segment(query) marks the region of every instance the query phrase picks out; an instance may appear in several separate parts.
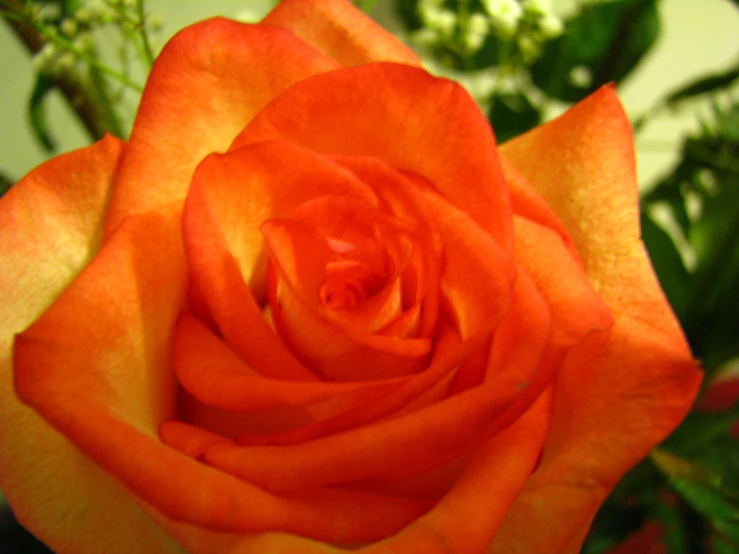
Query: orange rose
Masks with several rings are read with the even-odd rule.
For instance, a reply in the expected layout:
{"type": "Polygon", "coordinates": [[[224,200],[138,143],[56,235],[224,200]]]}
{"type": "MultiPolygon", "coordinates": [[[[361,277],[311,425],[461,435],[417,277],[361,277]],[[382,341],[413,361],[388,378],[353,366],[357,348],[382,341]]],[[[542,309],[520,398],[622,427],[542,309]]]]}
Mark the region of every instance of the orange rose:
{"type": "Polygon", "coordinates": [[[179,33],[165,48],[151,73],[129,143],[112,138],[51,160],[28,174],[0,203],[2,327],[0,485],[21,522],[58,552],[334,553],[362,544],[361,553],[576,553],[601,502],[623,473],[672,430],[689,406],[701,378],[640,244],[632,142],[628,122],[611,87],[605,87],[558,119],[498,148],[484,116],[459,85],[426,74],[413,54],[344,0],[286,0],[258,26],[218,19],[199,23],[179,33]]]}

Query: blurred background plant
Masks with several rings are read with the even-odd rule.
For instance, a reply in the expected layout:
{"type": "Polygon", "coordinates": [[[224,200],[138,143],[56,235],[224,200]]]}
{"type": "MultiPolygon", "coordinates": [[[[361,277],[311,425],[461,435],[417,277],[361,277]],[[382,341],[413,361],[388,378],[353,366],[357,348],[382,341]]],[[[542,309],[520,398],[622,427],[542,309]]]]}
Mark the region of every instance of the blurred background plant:
{"type": "MultiPolygon", "coordinates": [[[[632,120],[638,144],[651,121],[694,109],[699,129],[682,137],[676,164],[642,190],[642,233],[656,272],[693,349],[707,373],[704,388],[695,408],[680,428],[621,481],[596,517],[582,554],[612,553],[726,554],[739,553],[739,293],[739,72],[739,41],[724,45],[735,53],[734,63],[720,71],[708,73],[666,92],[655,104],[632,120]],[[702,99],[701,109],[694,108],[696,99],[702,99]]],[[[659,41],[662,25],[661,0],[355,0],[356,5],[385,22],[391,18],[397,32],[419,52],[431,72],[452,77],[464,84],[486,113],[500,143],[537,126],[610,81],[622,86],[659,41]]],[[[0,0],[0,16],[31,54],[36,79],[27,101],[28,122],[38,143],[50,154],[56,151],[55,131],[49,124],[47,101],[52,91],[60,91],[92,142],[107,132],[125,138],[129,132],[145,78],[162,43],[159,33],[164,22],[149,12],[145,0],[0,0]]],[[[12,552],[45,551],[11,521],[7,511],[0,522],[4,529],[0,544],[12,552]]],[[[273,4],[273,0],[250,0],[233,15],[245,21],[257,21],[273,4]]],[[[0,194],[12,185],[13,178],[0,175],[0,194]]],[[[739,0],[720,0],[739,8],[739,0]]]]}

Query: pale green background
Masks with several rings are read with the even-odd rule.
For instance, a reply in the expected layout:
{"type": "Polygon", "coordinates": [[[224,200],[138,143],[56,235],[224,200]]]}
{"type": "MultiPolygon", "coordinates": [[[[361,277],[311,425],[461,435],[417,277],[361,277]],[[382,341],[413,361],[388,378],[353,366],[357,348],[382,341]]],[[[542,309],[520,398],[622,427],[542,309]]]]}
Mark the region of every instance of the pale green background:
{"type": "MultiPolygon", "coordinates": [[[[739,53],[739,11],[727,0],[663,0],[660,7],[664,15],[663,31],[658,44],[619,91],[629,116],[635,117],[647,110],[664,92],[710,70],[721,70],[729,66],[739,53]]],[[[33,73],[25,50],[6,28],[2,26],[0,33],[0,169],[16,180],[46,157],[32,137],[26,122],[25,107],[32,82],[33,73]]],[[[684,130],[698,127],[694,110],[687,110],[677,116],[666,114],[655,121],[640,135],[637,145],[640,181],[646,184],[665,171],[676,158],[676,147],[684,130]]],[[[213,15],[238,16],[246,10],[257,14],[269,8],[270,0],[148,0],[146,4],[150,12],[160,15],[165,24],[162,39],[191,22],[213,15]]],[[[52,98],[51,115],[51,128],[63,152],[84,145],[87,140],[78,123],[65,107],[60,97],[52,98]]],[[[387,0],[377,0],[375,11],[386,24],[393,25],[387,16],[391,3],[387,0]]],[[[556,9],[564,12],[571,8],[576,0],[553,0],[556,9]]]]}

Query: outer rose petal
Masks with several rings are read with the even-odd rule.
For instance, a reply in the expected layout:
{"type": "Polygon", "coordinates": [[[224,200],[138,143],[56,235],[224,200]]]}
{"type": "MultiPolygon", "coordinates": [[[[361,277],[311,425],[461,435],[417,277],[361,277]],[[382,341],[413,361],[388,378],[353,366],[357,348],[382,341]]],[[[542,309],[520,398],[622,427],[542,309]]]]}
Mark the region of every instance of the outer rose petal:
{"type": "Polygon", "coordinates": [[[0,200],[0,315],[0,483],[17,517],[57,552],[103,551],[124,554],[133,551],[150,553],[179,552],[180,548],[133,503],[124,489],[87,459],[31,409],[21,405],[13,389],[11,365],[11,346],[13,335],[23,330],[44,311],[90,260],[99,247],[105,213],[123,144],[111,136],[94,145],[53,159],[30,173],[0,200]],[[114,514],[109,509],[110,505],[117,506],[114,514]]]}
{"type": "Polygon", "coordinates": [[[613,88],[605,86],[557,119],[510,141],[500,147],[501,156],[510,160],[557,214],[576,243],[590,281],[616,315],[625,312],[631,318],[638,319],[683,343],[682,332],[660,289],[640,239],[638,201],[633,142],[630,126],[613,88]]]}
{"type": "Polygon", "coordinates": [[[262,22],[286,28],[328,56],[335,59],[345,66],[355,66],[377,61],[390,61],[420,66],[420,60],[414,52],[403,44],[393,35],[367,17],[357,8],[345,0],[283,0],[262,22]]]}
{"type": "Polygon", "coordinates": [[[513,505],[493,545],[492,553],[515,553],[576,551],[597,508],[620,477],[675,427],[689,409],[702,377],[656,280],[639,237],[638,196],[634,167],[632,135],[613,88],[606,86],[556,120],[507,143],[502,150],[558,214],[578,245],[589,278],[611,309],[616,321],[610,332],[591,337],[570,352],[560,371],[554,421],[540,466],[513,505]],[[566,512],[571,523],[566,526],[551,524],[566,512]],[[529,532],[534,521],[538,532],[529,532]]]}
{"type": "Polygon", "coordinates": [[[126,215],[143,212],[184,199],[194,169],[206,154],[225,150],[244,125],[269,101],[291,85],[312,75],[333,69],[339,66],[284,29],[266,25],[247,25],[223,19],[212,19],[193,25],[180,32],[170,41],[156,60],[145,89],[131,136],[122,164],[107,226],[108,233],[115,228],[126,215]]]}

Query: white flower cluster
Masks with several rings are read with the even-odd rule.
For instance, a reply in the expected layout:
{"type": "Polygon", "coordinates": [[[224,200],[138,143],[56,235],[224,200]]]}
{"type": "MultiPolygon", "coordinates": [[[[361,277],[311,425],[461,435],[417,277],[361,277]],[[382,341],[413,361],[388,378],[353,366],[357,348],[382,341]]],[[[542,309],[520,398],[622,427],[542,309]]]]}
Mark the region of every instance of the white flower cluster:
{"type": "Polygon", "coordinates": [[[463,57],[468,57],[481,50],[489,34],[494,34],[498,39],[508,43],[515,42],[525,59],[533,59],[537,56],[543,42],[559,36],[563,31],[562,21],[553,10],[550,0],[481,0],[482,11],[471,10],[468,4],[465,9],[452,10],[447,0],[418,0],[417,11],[424,28],[416,32],[413,38],[420,46],[433,47],[446,46],[463,57]]]}
{"type": "Polygon", "coordinates": [[[520,3],[516,0],[483,0],[482,4],[485,10],[489,15],[492,21],[492,24],[502,39],[509,40],[514,37],[517,31],[524,12],[520,3]]]}
{"type": "Polygon", "coordinates": [[[544,38],[549,39],[559,36],[564,30],[562,21],[554,12],[551,4],[551,0],[523,0],[524,10],[536,18],[536,23],[544,38]]]}

